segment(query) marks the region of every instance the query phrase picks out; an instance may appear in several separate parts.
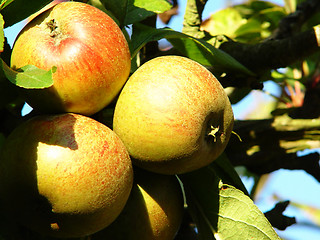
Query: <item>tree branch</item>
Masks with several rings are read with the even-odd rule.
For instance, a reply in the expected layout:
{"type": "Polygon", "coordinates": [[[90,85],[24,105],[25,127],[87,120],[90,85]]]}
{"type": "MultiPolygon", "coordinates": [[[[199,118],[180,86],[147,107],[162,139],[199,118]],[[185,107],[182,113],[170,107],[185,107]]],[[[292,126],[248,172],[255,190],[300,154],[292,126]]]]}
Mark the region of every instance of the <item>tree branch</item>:
{"type": "Polygon", "coordinates": [[[283,201],[285,202],[281,202],[277,203],[273,209],[265,213],[264,213],[267,219],[268,219],[272,226],[280,230],[284,230],[288,227],[296,223],[296,221],[295,217],[290,217],[283,215],[283,213],[286,209],[290,202],[288,201],[283,201]]]}
{"type": "Polygon", "coordinates": [[[320,148],[320,119],[292,119],[286,116],[281,116],[273,119],[258,120],[236,121],[234,131],[241,136],[242,142],[235,136],[232,136],[226,149],[226,153],[234,166],[245,166],[251,171],[259,175],[271,172],[280,169],[301,169],[307,172],[320,182],[319,153],[312,153],[301,157],[297,156],[297,152],[301,150],[320,148]]]}
{"type": "Polygon", "coordinates": [[[278,68],[285,67],[297,61],[305,58],[318,51],[319,51],[320,41],[320,25],[318,25],[309,30],[288,38],[277,40],[278,39],[273,39],[257,44],[252,45],[229,41],[222,44],[219,48],[232,56],[252,71],[258,74],[262,74],[263,72],[278,68]]]}
{"type": "Polygon", "coordinates": [[[271,37],[273,39],[281,39],[286,38],[293,35],[298,32],[300,32],[301,26],[312,16],[320,10],[320,1],[316,0],[306,0],[298,5],[295,12],[292,13],[283,18],[280,22],[278,28],[271,37]]]}
{"type": "Polygon", "coordinates": [[[233,73],[227,73],[226,77],[218,80],[225,86],[259,88],[259,82],[264,81],[264,76],[269,74],[270,70],[288,66],[295,62],[303,59],[311,55],[319,50],[320,28],[320,24],[302,33],[301,34],[300,29],[303,24],[320,10],[320,1],[316,0],[306,0],[297,6],[296,11],[283,18],[279,24],[279,27],[271,37],[258,44],[246,44],[230,41],[221,44],[220,49],[223,50],[232,56],[249,69],[257,74],[257,78],[251,78],[248,80],[247,76],[238,76],[233,73]]]}

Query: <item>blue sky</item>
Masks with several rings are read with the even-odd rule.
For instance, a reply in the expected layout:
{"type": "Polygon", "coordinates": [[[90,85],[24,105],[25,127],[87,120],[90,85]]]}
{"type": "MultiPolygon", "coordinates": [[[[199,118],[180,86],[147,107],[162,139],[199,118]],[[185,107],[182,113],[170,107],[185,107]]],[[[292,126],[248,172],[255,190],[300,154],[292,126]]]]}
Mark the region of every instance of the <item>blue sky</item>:
{"type": "MultiPolygon", "coordinates": [[[[320,209],[320,188],[320,184],[310,176],[302,171],[297,171],[279,170],[269,175],[268,179],[256,202],[257,206],[263,211],[266,211],[272,208],[277,201],[274,196],[281,198],[281,200],[291,200],[300,203],[309,204],[320,209]]],[[[283,232],[279,231],[279,235],[289,240],[302,240],[306,239],[311,240],[315,240],[320,239],[320,228],[309,228],[304,226],[294,225],[283,232]]],[[[257,99],[262,102],[267,102],[272,101],[271,97],[259,91],[255,91],[254,94],[246,98],[238,104],[233,106],[236,119],[243,119],[253,108],[252,101],[257,99]]],[[[228,4],[233,4],[243,2],[239,0],[234,1],[230,0],[209,0],[203,14],[203,20],[211,15],[210,14],[223,8],[228,4]]],[[[180,4],[179,15],[174,17],[168,26],[180,32],[182,28],[183,14],[187,0],[178,0],[179,4],[180,4]]],[[[289,206],[286,211],[285,214],[289,216],[296,216],[298,222],[310,222],[304,214],[294,208],[289,206]]],[[[17,32],[21,28],[21,24],[12,27],[5,30],[5,34],[8,38],[9,42],[13,41],[17,32]]],[[[279,90],[275,83],[269,82],[265,86],[265,90],[269,91],[276,95],[279,94],[279,90]]],[[[242,178],[249,190],[252,185],[252,179],[242,178]]],[[[281,5],[283,4],[282,0],[271,1],[281,5]]]]}

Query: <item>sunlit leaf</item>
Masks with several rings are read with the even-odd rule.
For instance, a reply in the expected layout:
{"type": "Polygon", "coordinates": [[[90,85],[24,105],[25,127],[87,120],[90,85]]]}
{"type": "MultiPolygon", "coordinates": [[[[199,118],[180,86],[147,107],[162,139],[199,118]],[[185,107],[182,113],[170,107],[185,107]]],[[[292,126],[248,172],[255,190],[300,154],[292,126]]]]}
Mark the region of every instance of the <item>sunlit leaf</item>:
{"type": "Polygon", "coordinates": [[[249,19],[246,23],[242,25],[234,32],[235,38],[238,41],[240,41],[248,43],[254,43],[255,41],[257,42],[261,39],[262,33],[264,29],[260,22],[258,20],[254,19],[249,19]]]}
{"type": "Polygon", "coordinates": [[[296,5],[297,7],[298,1],[296,0],[284,0],[284,4],[285,8],[286,9],[288,13],[294,12],[296,9],[296,5]]]}
{"type": "Polygon", "coordinates": [[[280,239],[273,228],[264,215],[253,202],[250,198],[241,191],[230,185],[224,184],[220,181],[216,173],[212,169],[204,168],[193,172],[179,176],[183,184],[185,190],[188,208],[193,219],[197,225],[200,240],[215,239],[234,239],[245,240],[249,239],[270,240],[280,239]]]}
{"type": "Polygon", "coordinates": [[[225,185],[220,185],[219,192],[219,206],[218,235],[224,239],[231,239],[236,236],[237,239],[252,239],[252,237],[263,240],[264,239],[280,239],[277,235],[275,231],[264,215],[252,201],[249,197],[245,195],[239,190],[231,186],[223,184],[225,185]]]}
{"type": "Polygon", "coordinates": [[[53,85],[53,83],[52,74],[56,71],[56,67],[54,67],[48,71],[40,69],[34,66],[30,65],[25,66],[20,69],[16,71],[7,66],[6,63],[1,60],[2,65],[2,69],[4,74],[8,80],[17,86],[28,89],[40,89],[47,88],[53,85]]]}
{"type": "Polygon", "coordinates": [[[246,3],[223,9],[213,14],[201,24],[201,28],[209,33],[213,36],[225,35],[234,40],[237,41],[249,43],[256,43],[269,36],[278,26],[279,21],[285,16],[284,8],[272,3],[261,1],[251,1],[246,3]]]}
{"type": "Polygon", "coordinates": [[[259,17],[260,14],[269,9],[275,8],[280,6],[276,4],[269,1],[248,1],[243,4],[235,5],[232,7],[238,10],[241,15],[242,16],[248,19],[255,16],[259,17]]]}
{"type": "Polygon", "coordinates": [[[112,12],[119,21],[121,27],[141,21],[145,19],[150,16],[164,12],[170,9],[173,6],[166,0],[151,0],[153,1],[147,0],[101,0],[105,7],[112,12]]]}
{"type": "Polygon", "coordinates": [[[124,25],[127,25],[135,23],[140,21],[152,15],[162,13],[170,9],[172,6],[168,1],[164,0],[151,0],[153,1],[145,0],[135,0],[133,4],[129,6],[128,12],[125,20],[124,25]]]}
{"type": "Polygon", "coordinates": [[[239,27],[247,22],[247,20],[241,16],[241,14],[235,9],[230,7],[219,11],[211,15],[209,19],[206,20],[202,23],[201,28],[209,33],[213,36],[220,35],[225,35],[231,38],[235,38],[235,32],[239,27]]]}

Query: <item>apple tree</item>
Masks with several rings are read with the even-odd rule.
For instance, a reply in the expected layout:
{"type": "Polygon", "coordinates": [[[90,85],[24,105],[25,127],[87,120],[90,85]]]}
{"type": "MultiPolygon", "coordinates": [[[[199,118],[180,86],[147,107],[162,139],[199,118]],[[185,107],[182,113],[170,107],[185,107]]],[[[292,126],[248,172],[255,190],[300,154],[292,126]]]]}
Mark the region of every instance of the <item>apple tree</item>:
{"type": "MultiPolygon", "coordinates": [[[[179,12],[180,0],[86,0],[80,1],[94,6],[105,12],[114,19],[125,34],[130,48],[131,58],[131,75],[144,63],[159,56],[175,55],[187,57],[203,65],[214,74],[225,89],[232,104],[236,104],[254,91],[264,92],[264,83],[270,80],[282,90],[279,96],[271,96],[275,99],[272,104],[255,109],[255,114],[243,120],[235,119],[233,133],[225,150],[214,162],[203,168],[187,173],[177,175],[183,189],[185,200],[184,218],[175,239],[280,239],[275,229],[282,231],[296,223],[295,218],[283,214],[290,201],[280,201],[268,212],[261,212],[255,204],[255,195],[263,175],[268,174],[280,169],[303,170],[320,182],[319,153],[315,150],[320,147],[320,108],[319,104],[320,82],[319,48],[320,44],[320,2],[316,0],[284,0],[282,6],[266,1],[247,0],[240,4],[230,6],[213,14],[207,19],[201,19],[204,8],[216,3],[211,0],[187,0],[185,12],[179,12]],[[166,26],[178,13],[184,16],[182,31],[177,31],[167,27],[158,27],[157,21],[166,26]],[[241,176],[252,176],[255,181],[253,189],[248,191],[241,180],[241,176]],[[310,149],[308,154],[300,156],[299,151],[310,149]],[[162,46],[158,40],[167,40],[167,45],[162,46]]],[[[8,135],[21,123],[38,113],[33,111],[25,116],[20,113],[26,101],[20,96],[21,89],[44,89],[53,85],[52,75],[56,70],[55,65],[48,71],[32,66],[25,66],[18,70],[10,68],[10,62],[12,47],[8,42],[3,30],[30,17],[51,2],[51,0],[40,1],[2,0],[0,6],[1,22],[0,45],[1,58],[0,91],[0,149],[8,135]]],[[[115,104],[113,102],[91,117],[112,128],[112,120],[115,104]]],[[[20,239],[45,239],[23,228],[20,233],[20,239]]],[[[13,239],[6,235],[7,224],[0,214],[0,239],[13,239]]],[[[90,235],[82,239],[91,239],[90,235]]],[[[62,1],[52,1],[56,4],[62,1]]]]}

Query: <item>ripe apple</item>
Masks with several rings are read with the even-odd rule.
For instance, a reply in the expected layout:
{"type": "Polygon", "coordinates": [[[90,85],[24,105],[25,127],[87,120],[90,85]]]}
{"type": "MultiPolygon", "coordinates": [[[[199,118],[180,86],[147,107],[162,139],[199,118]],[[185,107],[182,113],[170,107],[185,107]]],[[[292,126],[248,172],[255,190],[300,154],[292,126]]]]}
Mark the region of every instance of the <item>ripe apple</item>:
{"type": "Polygon", "coordinates": [[[133,180],[133,169],[127,150],[116,134],[106,126],[88,117],[76,114],[67,113],[59,115],[45,115],[32,118],[21,125],[12,132],[6,141],[1,154],[0,169],[0,208],[5,206],[4,212],[16,222],[42,234],[57,237],[80,237],[99,231],[115,220],[124,207],[131,191],[133,180]]]}
{"type": "Polygon", "coordinates": [[[123,141],[133,159],[134,164],[151,171],[166,174],[179,174],[189,172],[205,166],[215,160],[224,150],[231,134],[234,120],[232,108],[227,95],[218,80],[206,68],[194,61],[184,57],[174,56],[163,56],[148,61],[135,71],[128,80],[120,94],[115,109],[113,125],[113,129],[123,141]]]}
{"type": "Polygon", "coordinates": [[[128,44],[120,28],[106,13],[88,4],[77,2],[64,2],[56,5],[38,16],[33,20],[22,30],[14,44],[11,59],[11,67],[17,69],[30,64],[48,70],[55,65],[57,69],[53,76],[54,83],[52,87],[44,89],[23,90],[27,102],[34,108],[40,111],[53,113],[72,112],[87,115],[91,115],[97,112],[113,101],[123,86],[129,75],[131,63],[128,44]]]}
{"type": "Polygon", "coordinates": [[[164,175],[143,171],[135,171],[134,176],[135,179],[131,194],[124,209],[117,219],[111,224],[111,225],[91,236],[91,240],[151,240],[173,240],[181,225],[184,209],[183,205],[184,205],[183,197],[180,185],[176,177],[171,175],[164,175]]]}

